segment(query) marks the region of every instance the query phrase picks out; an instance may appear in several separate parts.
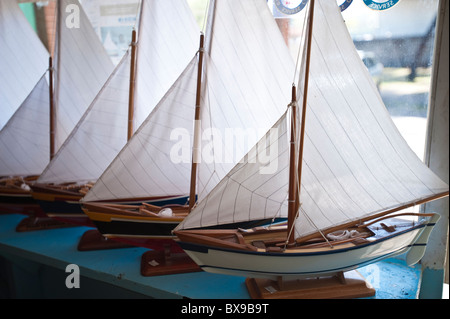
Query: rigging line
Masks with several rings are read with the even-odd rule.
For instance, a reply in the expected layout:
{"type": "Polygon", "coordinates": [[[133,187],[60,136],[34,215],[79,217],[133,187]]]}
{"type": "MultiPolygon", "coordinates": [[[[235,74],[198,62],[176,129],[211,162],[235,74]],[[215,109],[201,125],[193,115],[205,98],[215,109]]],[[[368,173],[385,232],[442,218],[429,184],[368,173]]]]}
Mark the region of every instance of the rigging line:
{"type": "MultiPolygon", "coordinates": [[[[304,210],[301,206],[301,202],[297,211],[295,215],[294,220],[296,220],[299,216],[300,210],[301,210],[303,214],[310,224],[315,228],[328,244],[332,249],[334,247],[333,246],[326,237],[320,229],[313,221],[304,210]]],[[[299,178],[298,170],[295,170],[295,175],[297,187],[296,193],[297,192],[296,196],[300,199],[300,194],[301,184],[299,178]]],[[[293,226],[289,229],[284,247],[285,251],[289,243],[289,239],[294,229],[295,222],[294,224],[293,222],[293,226]]],[[[292,142],[298,146],[299,142],[299,138],[297,135],[296,138],[294,142],[292,142]]],[[[292,107],[294,103],[291,103],[287,106],[292,107]]]]}
{"type": "Polygon", "coordinates": [[[202,28],[202,32],[205,33],[206,22],[207,20],[208,13],[210,2],[210,0],[206,0],[206,3],[204,15],[202,28]]]}
{"type": "MultiPolygon", "coordinates": [[[[296,76],[297,74],[300,57],[300,52],[302,52],[301,48],[303,43],[300,39],[299,43],[299,47],[297,53],[296,65],[295,66],[293,79],[293,83],[296,83],[296,76]]],[[[305,14],[303,20],[303,25],[301,29],[302,30],[302,34],[305,35],[306,33],[306,23],[309,15],[305,14]]],[[[307,5],[308,7],[309,5],[309,0],[307,5]]],[[[305,10],[306,13],[309,10],[305,10]]],[[[305,41],[304,41],[305,44],[307,42],[305,41]]]]}
{"type": "MultiPolygon", "coordinates": [[[[331,248],[333,248],[333,246],[326,237],[321,230],[314,222],[305,211],[301,206],[303,205],[300,202],[298,211],[296,213],[295,219],[297,219],[301,210],[303,214],[303,215],[308,221],[319,233],[321,235],[331,248]]],[[[300,191],[301,185],[299,179],[298,172],[296,172],[297,186],[298,184],[297,193],[297,197],[300,198],[300,191]]]]}
{"type": "Polygon", "coordinates": [[[143,0],[140,0],[138,6],[138,8],[136,14],[136,19],[134,23],[133,30],[135,30],[137,29],[140,33],[141,29],[142,14],[143,8],[143,0]]]}

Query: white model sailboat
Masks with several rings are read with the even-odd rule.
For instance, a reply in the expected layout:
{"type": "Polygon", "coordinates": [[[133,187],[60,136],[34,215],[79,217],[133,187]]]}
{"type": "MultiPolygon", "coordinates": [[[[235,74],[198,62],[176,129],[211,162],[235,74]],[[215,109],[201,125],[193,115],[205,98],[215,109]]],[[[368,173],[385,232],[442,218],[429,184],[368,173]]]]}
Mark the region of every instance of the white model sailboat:
{"type": "Polygon", "coordinates": [[[439,218],[438,214],[420,215],[425,219],[414,222],[396,219],[404,215],[399,210],[443,197],[448,196],[448,187],[412,152],[395,127],[367,71],[358,56],[335,0],[323,0],[310,3],[310,35],[308,39],[309,54],[305,60],[305,77],[300,79],[299,92],[294,92],[289,109],[274,126],[279,130],[278,172],[270,175],[258,174],[259,167],[246,157],[204,198],[175,231],[181,246],[202,269],[211,272],[258,278],[278,279],[325,276],[343,272],[406,252],[408,265],[416,263],[423,255],[430,232],[439,218]],[[266,227],[255,229],[220,230],[220,224],[246,220],[260,215],[274,216],[288,212],[288,225],[266,227]],[[296,94],[299,98],[303,112],[297,110],[296,94]]]}
{"type": "MultiPolygon", "coordinates": [[[[64,144],[33,186],[33,196],[49,216],[76,224],[92,224],[82,210],[79,202],[123,147],[177,78],[196,51],[194,39],[198,33],[198,27],[185,0],[169,1],[171,2],[148,0],[142,3],[138,27],[139,41],[134,30],[131,46],[64,144]]],[[[147,199],[158,203],[159,198],[147,199]]]]}
{"type": "Polygon", "coordinates": [[[0,171],[4,177],[0,178],[0,212],[5,213],[13,213],[32,214],[41,212],[38,205],[32,200],[30,193],[29,184],[35,181],[40,172],[44,169],[50,159],[49,116],[49,88],[44,74],[29,95],[0,132],[0,143],[1,147],[0,158],[0,171]]]}
{"type": "MultiPolygon", "coordinates": [[[[54,59],[50,59],[48,97],[41,100],[42,104],[33,106],[35,110],[39,109],[39,117],[35,117],[36,124],[30,124],[30,118],[25,122],[12,121],[10,126],[5,128],[8,132],[1,132],[7,140],[5,146],[8,151],[2,152],[2,167],[8,171],[8,175],[23,178],[29,176],[20,174],[27,173],[39,176],[72,130],[106,80],[113,69],[113,65],[83,11],[79,10],[79,24],[67,24],[69,13],[66,8],[81,7],[77,0],[58,0],[56,39],[56,45],[54,59]],[[12,131],[17,131],[19,125],[24,125],[20,131],[35,135],[28,140],[28,144],[20,144],[22,148],[17,145],[17,135],[12,139],[12,131]],[[48,115],[46,122],[48,126],[43,128],[42,116],[48,115]],[[46,135],[47,142],[40,142],[40,138],[45,139],[46,135]]],[[[20,210],[30,202],[37,207],[37,212],[42,213],[37,203],[33,201],[30,189],[24,189],[13,198],[12,196],[7,197],[10,205],[20,210]]],[[[24,111],[17,112],[17,118],[23,115],[24,111]]],[[[22,108],[29,108],[31,103],[26,103],[22,108]]],[[[35,88],[42,91],[42,83],[35,88]]],[[[45,64],[49,67],[47,55],[45,64]]],[[[35,100],[34,93],[29,97],[35,100]]],[[[28,187],[32,182],[28,182],[28,187]]],[[[33,209],[32,214],[36,213],[33,209]]]]}
{"type": "Polygon", "coordinates": [[[42,171],[49,159],[48,134],[43,133],[42,128],[48,129],[48,121],[49,107],[48,98],[49,92],[45,76],[48,66],[49,54],[35,32],[31,27],[19,6],[16,0],[6,0],[0,2],[0,213],[30,213],[40,209],[30,198],[27,184],[35,180],[42,171]],[[24,204],[19,206],[15,203],[20,202],[24,204]],[[36,133],[36,129],[41,133],[36,133]],[[31,159],[26,155],[31,155],[31,159]]]}
{"type": "Polygon", "coordinates": [[[146,197],[188,196],[191,205],[205,196],[252,146],[284,111],[285,107],[279,100],[289,98],[294,63],[265,1],[261,0],[252,1],[223,0],[210,2],[207,26],[204,37],[204,45],[169,91],[81,202],[86,213],[104,236],[151,248],[160,248],[160,241],[174,244],[172,231],[183,219],[190,209],[185,201],[181,207],[171,207],[173,214],[166,215],[161,208],[144,204],[139,207],[110,205],[97,201],[132,200],[143,202],[146,197]],[[255,133],[255,138],[252,143],[248,143],[225,139],[227,129],[240,133],[234,139],[242,138],[247,133],[255,133]],[[199,160],[192,162],[192,154],[199,160]]]}

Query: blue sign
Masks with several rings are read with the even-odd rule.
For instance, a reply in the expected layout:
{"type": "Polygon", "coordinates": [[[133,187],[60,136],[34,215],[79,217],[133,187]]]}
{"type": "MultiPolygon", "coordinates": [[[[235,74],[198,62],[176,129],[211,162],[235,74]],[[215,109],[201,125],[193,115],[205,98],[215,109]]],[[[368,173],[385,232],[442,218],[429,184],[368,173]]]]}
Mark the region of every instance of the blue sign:
{"type": "Polygon", "coordinates": [[[295,14],[299,12],[305,7],[309,0],[301,0],[299,4],[298,5],[293,7],[287,5],[296,1],[290,0],[274,0],[274,4],[275,4],[277,9],[282,13],[289,15],[291,15],[295,14]]]}
{"type": "Polygon", "coordinates": [[[367,0],[363,0],[366,6],[374,10],[382,11],[388,9],[389,9],[396,5],[400,0],[387,0],[381,1],[367,0]]]}
{"type": "Polygon", "coordinates": [[[354,0],[346,0],[340,5],[339,6],[341,10],[341,12],[342,12],[348,8],[353,1],[354,0]]]}

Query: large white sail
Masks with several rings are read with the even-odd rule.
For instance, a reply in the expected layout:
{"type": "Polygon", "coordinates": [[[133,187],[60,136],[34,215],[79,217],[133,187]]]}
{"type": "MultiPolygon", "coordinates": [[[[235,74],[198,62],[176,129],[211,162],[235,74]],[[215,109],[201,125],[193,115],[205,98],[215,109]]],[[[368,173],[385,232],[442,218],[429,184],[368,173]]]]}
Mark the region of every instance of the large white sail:
{"type": "MultiPolygon", "coordinates": [[[[297,237],[381,211],[411,203],[448,191],[448,186],[420,161],[401,136],[386,109],[370,76],[358,56],[335,0],[317,1],[315,11],[307,106],[303,166],[300,199],[301,206],[295,229],[297,237]]],[[[281,151],[278,161],[278,171],[271,176],[270,184],[273,194],[266,190],[267,196],[256,201],[257,205],[249,205],[249,197],[257,199],[262,187],[267,187],[267,179],[252,177],[252,164],[245,161],[234,168],[216,188],[198,205],[177,229],[182,229],[216,225],[227,222],[250,219],[265,211],[264,216],[273,217],[277,212],[276,205],[260,205],[273,199],[275,194],[285,193],[285,201],[278,201],[278,207],[287,211],[288,178],[285,171],[288,166],[287,159],[281,151]],[[229,221],[220,216],[229,216],[229,221]],[[224,187],[230,184],[234,187],[224,187]]],[[[302,81],[300,79],[298,101],[302,101],[302,81]]]]}
{"type": "MultiPolygon", "coordinates": [[[[273,18],[264,0],[245,1],[231,0],[219,0],[210,2],[210,12],[205,37],[206,45],[201,100],[201,129],[200,138],[204,140],[200,148],[209,154],[213,142],[216,156],[221,149],[221,158],[206,159],[204,155],[200,159],[197,193],[199,198],[204,197],[252,146],[242,143],[230,148],[220,136],[225,137],[228,129],[243,132],[249,129],[254,130],[256,141],[286,109],[284,101],[290,97],[290,89],[294,67],[292,59],[273,18]],[[217,133],[211,138],[211,132],[217,133]]],[[[173,108],[175,113],[164,110],[167,106],[159,105],[104,173],[88,194],[84,197],[83,201],[135,198],[164,195],[186,195],[189,189],[194,118],[193,114],[184,114],[181,110],[187,106],[194,108],[195,104],[191,91],[187,90],[186,102],[179,107],[169,104],[168,109],[173,108]],[[185,125],[173,126],[180,117],[188,121],[185,125]],[[159,147],[160,139],[166,143],[165,147],[159,147]],[[158,112],[167,112],[162,123],[162,115],[158,112]],[[158,123],[161,130],[151,129],[158,123]],[[159,133],[152,137],[151,132],[159,133]]],[[[188,87],[195,87],[197,78],[195,75],[190,81],[194,82],[188,87]]],[[[162,104],[168,104],[172,97],[168,97],[162,104]]],[[[183,93],[176,89],[173,94],[179,95],[183,93]]],[[[198,46],[198,38],[194,42],[198,46]]]]}
{"type": "Polygon", "coordinates": [[[198,40],[199,28],[188,4],[185,0],[160,1],[156,0],[144,0],[142,4],[142,9],[139,28],[139,36],[137,56],[136,91],[136,105],[134,123],[134,128],[139,128],[142,123],[184,70],[198,49],[198,40]]]}
{"type": "Polygon", "coordinates": [[[56,149],[57,151],[81,118],[112,72],[114,67],[101,42],[94,30],[80,3],[76,0],[59,0],[57,6],[57,14],[59,18],[57,24],[55,58],[54,66],[56,70],[55,85],[56,123],[56,149]]]}
{"type": "Polygon", "coordinates": [[[197,206],[191,213],[176,229],[184,229],[205,227],[231,223],[244,222],[250,220],[261,220],[287,216],[287,181],[289,177],[289,127],[288,123],[290,112],[286,112],[261,140],[254,146],[241,162],[236,165],[203,200],[199,202],[197,206]],[[269,154],[269,160],[261,161],[261,154],[269,154]]]}
{"type": "Polygon", "coordinates": [[[40,80],[29,95],[0,132],[0,176],[22,176],[39,175],[48,163],[50,159],[49,117],[49,88],[47,82],[46,77],[42,76],[40,80]]]}
{"type": "Polygon", "coordinates": [[[38,180],[39,183],[52,183],[59,184],[69,182],[88,182],[96,179],[120,150],[127,140],[128,106],[130,75],[130,53],[127,52],[93,102],[52,160],[43,171],[38,180]]]}
{"type": "Polygon", "coordinates": [[[49,54],[35,32],[31,27],[16,1],[17,0],[2,0],[0,3],[0,129],[2,128],[26,98],[42,76],[48,67],[48,62],[49,54]]]}
{"type": "MultiPolygon", "coordinates": [[[[127,132],[129,100],[131,53],[129,51],[122,60],[64,144],[38,180],[39,183],[50,183],[83,182],[97,180],[113,159],[127,142],[127,132]]],[[[133,127],[138,128],[153,108],[166,92],[195,53],[197,44],[193,43],[198,34],[198,28],[185,0],[165,1],[148,0],[143,2],[140,25],[138,29],[139,39],[137,44],[136,99],[134,110],[133,127]]]]}
{"type": "Polygon", "coordinates": [[[150,193],[154,196],[163,196],[175,194],[185,194],[189,190],[190,172],[190,163],[184,163],[176,164],[171,161],[171,149],[173,145],[170,132],[176,130],[185,130],[190,133],[187,137],[190,141],[192,134],[192,124],[194,116],[196,89],[197,64],[194,58],[185,70],[126,145],[94,186],[81,201],[89,201],[100,196],[110,199],[115,197],[118,192],[124,198],[148,197],[150,193]]]}

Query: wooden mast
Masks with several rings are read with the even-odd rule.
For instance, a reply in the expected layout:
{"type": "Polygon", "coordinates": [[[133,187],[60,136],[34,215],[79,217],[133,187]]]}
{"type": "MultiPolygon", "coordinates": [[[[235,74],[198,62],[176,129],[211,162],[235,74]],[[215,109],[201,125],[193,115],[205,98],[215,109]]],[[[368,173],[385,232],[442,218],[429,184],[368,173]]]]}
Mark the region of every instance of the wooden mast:
{"type": "Polygon", "coordinates": [[[296,210],[295,211],[298,186],[297,182],[295,165],[296,151],[295,138],[296,140],[296,120],[297,116],[296,91],[296,87],[294,84],[292,87],[292,98],[291,105],[292,111],[291,118],[290,153],[289,178],[288,211],[288,232],[291,231],[290,235],[289,233],[288,243],[292,243],[294,240],[293,229],[295,220],[296,210]]]}
{"type": "Polygon", "coordinates": [[[132,31],[131,51],[131,55],[130,76],[129,94],[128,117],[128,124],[127,139],[130,140],[133,134],[134,128],[133,124],[134,114],[134,100],[135,84],[136,62],[136,30],[132,31]]]}
{"type": "Polygon", "coordinates": [[[191,211],[196,201],[196,185],[198,154],[198,138],[200,126],[199,119],[200,121],[200,109],[201,95],[202,73],[203,66],[204,44],[204,35],[205,34],[201,33],[200,38],[199,58],[198,65],[198,71],[196,93],[195,112],[194,133],[193,152],[192,157],[191,180],[190,185],[189,208],[189,212],[191,211]]]}
{"type": "MultiPolygon", "coordinates": [[[[307,52],[306,53],[306,63],[304,87],[303,101],[302,112],[299,150],[298,167],[298,178],[292,186],[291,184],[289,192],[298,190],[298,193],[292,198],[295,202],[291,206],[291,202],[289,202],[289,207],[294,207],[288,210],[288,229],[289,235],[288,240],[288,244],[293,244],[295,241],[295,233],[294,229],[295,221],[296,214],[300,207],[300,197],[302,173],[303,152],[304,140],[305,125],[307,102],[309,79],[310,62],[311,56],[312,35],[314,11],[314,7],[315,1],[311,0],[310,3],[309,22],[308,31],[307,52]]],[[[293,172],[291,175],[295,175],[293,172]]],[[[292,154],[291,159],[292,161],[292,154]]]]}
{"type": "Polygon", "coordinates": [[[54,99],[53,78],[54,77],[53,60],[51,56],[49,58],[49,98],[50,106],[49,104],[50,112],[49,111],[50,119],[50,160],[52,160],[55,155],[55,123],[56,119],[55,108],[54,99]]]}
{"type": "Polygon", "coordinates": [[[59,84],[57,84],[55,89],[54,80],[55,70],[53,66],[53,58],[57,53],[57,64],[56,69],[58,73],[56,77],[59,82],[59,73],[61,62],[61,40],[62,10],[60,1],[56,1],[56,21],[55,40],[53,46],[53,54],[50,55],[49,60],[49,80],[50,114],[50,160],[52,160],[56,153],[56,131],[57,121],[55,97],[59,95],[59,84]]]}

